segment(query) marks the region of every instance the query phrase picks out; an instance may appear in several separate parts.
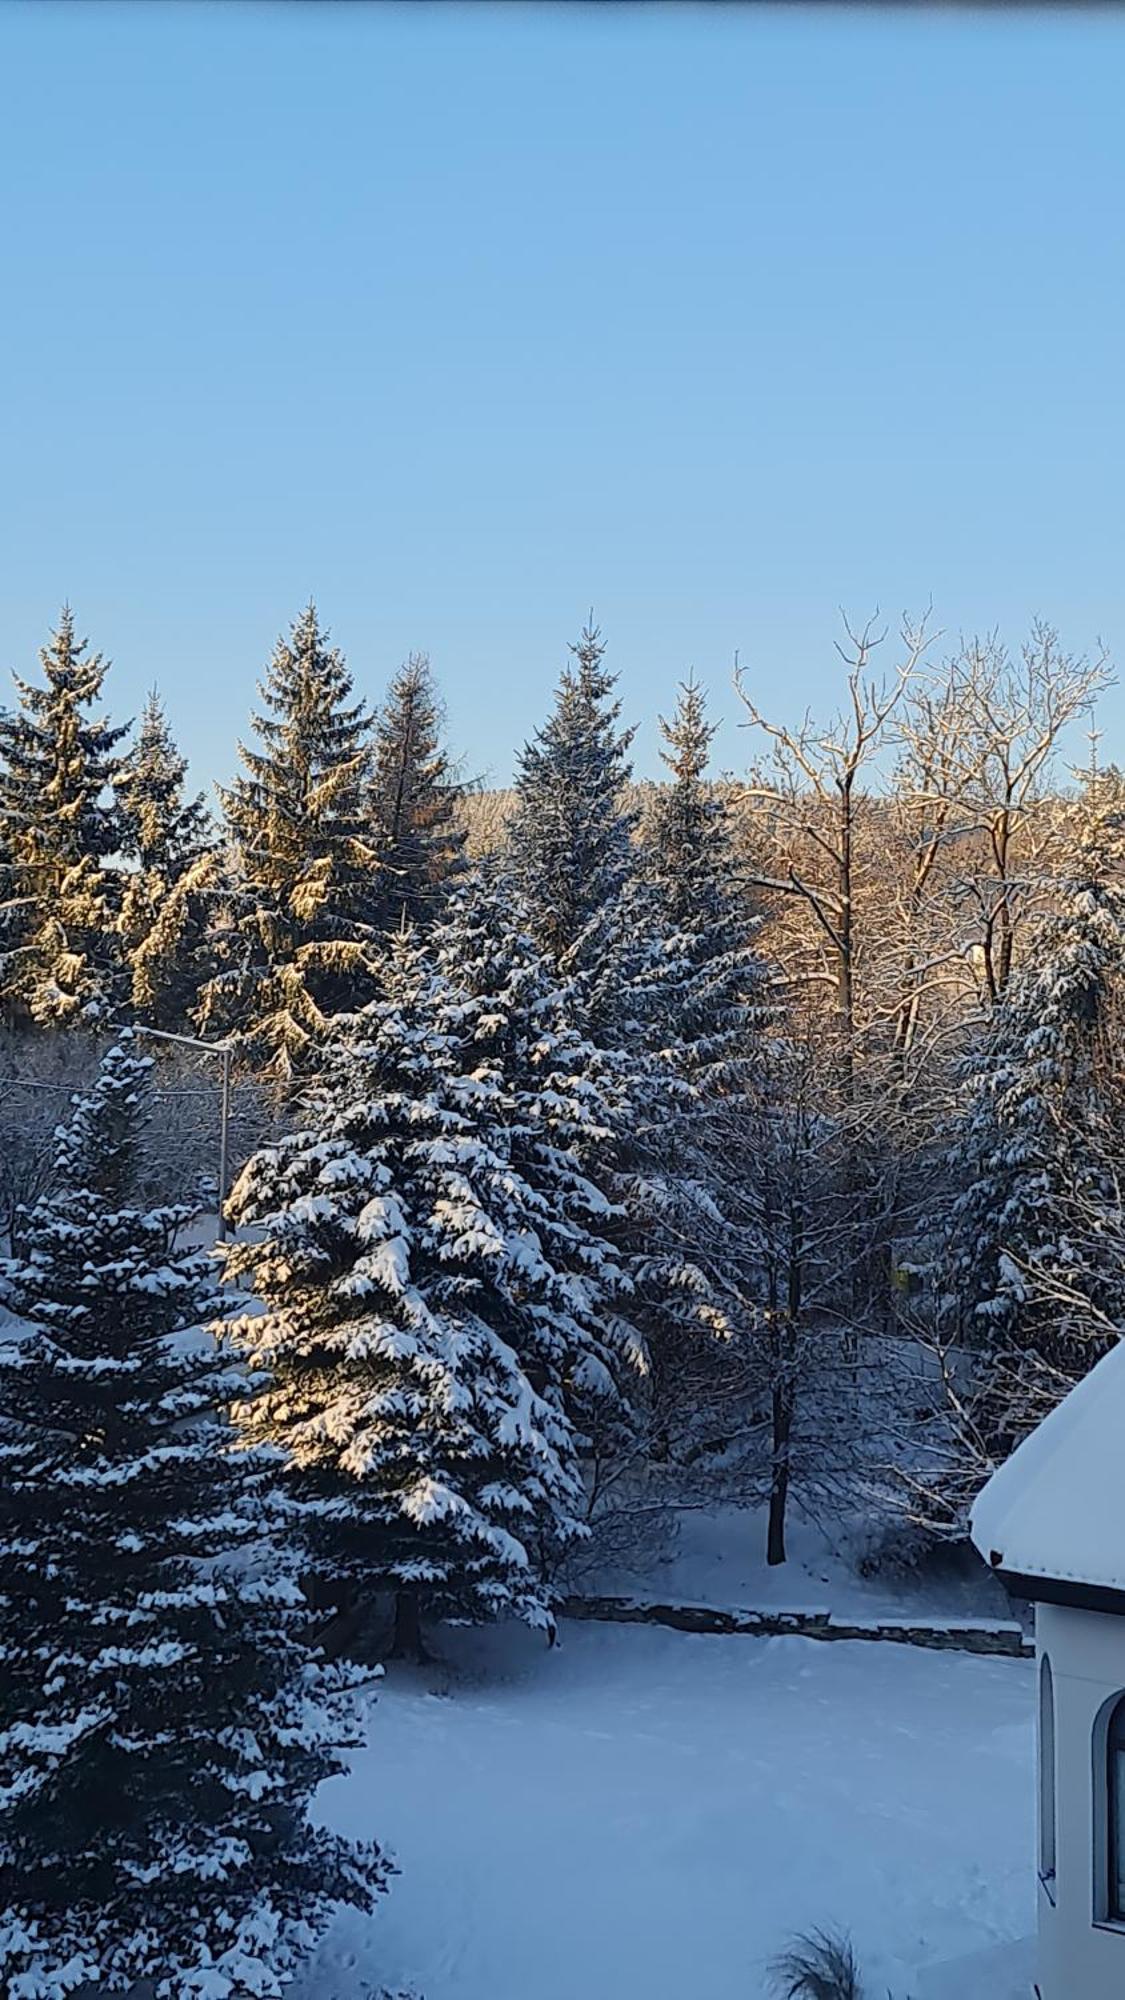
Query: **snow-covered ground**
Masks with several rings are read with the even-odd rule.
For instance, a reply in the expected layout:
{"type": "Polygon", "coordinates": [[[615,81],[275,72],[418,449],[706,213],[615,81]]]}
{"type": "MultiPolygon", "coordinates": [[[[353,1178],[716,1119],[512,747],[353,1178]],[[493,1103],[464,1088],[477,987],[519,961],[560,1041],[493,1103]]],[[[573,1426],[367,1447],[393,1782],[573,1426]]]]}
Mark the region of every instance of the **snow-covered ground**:
{"type": "Polygon", "coordinates": [[[860,1522],[830,1533],[793,1511],[787,1532],[788,1561],[770,1569],[765,1562],[766,1512],[729,1506],[682,1512],[674,1540],[655,1556],[648,1550],[635,1570],[623,1565],[593,1569],[582,1580],[582,1589],[594,1593],[629,1594],[657,1600],[752,1609],[819,1609],[859,1617],[926,1615],[931,1617],[1010,1619],[1015,1615],[1004,1590],[971,1550],[966,1548],[962,1561],[951,1552],[943,1565],[918,1574],[887,1569],[867,1578],[857,1573],[856,1557],[873,1543],[873,1529],[860,1522]]]}
{"type": "Polygon", "coordinates": [[[567,1624],[556,1652],[514,1631],[444,1635],[445,1666],[390,1674],[373,1709],[369,1742],[348,1776],[324,1787],[320,1809],[337,1826],[375,1832],[395,1848],[403,1873],[374,1919],[342,1918],[302,1983],[301,2000],[355,2000],[367,1981],[415,1985],[430,2000],[761,2000],[765,1964],[795,1930],[818,1924],[850,1927],[877,1996],[890,1986],[897,2000],[1026,2000],[1027,1978],[1005,1948],[1032,1928],[1032,1667],[1027,1663],[868,1645],[696,1637],[649,1628],[567,1624]]]}

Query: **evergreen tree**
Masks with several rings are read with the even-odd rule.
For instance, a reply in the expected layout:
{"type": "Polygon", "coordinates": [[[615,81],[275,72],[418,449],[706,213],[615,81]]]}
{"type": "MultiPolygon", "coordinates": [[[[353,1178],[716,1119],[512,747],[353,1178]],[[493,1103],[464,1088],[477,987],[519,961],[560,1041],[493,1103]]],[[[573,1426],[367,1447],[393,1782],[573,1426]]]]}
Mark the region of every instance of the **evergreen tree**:
{"type": "Polygon", "coordinates": [[[284,1447],[292,1461],[294,1494],[316,1532],[316,1551],[345,1588],[390,1589],[396,1593],[396,1652],[420,1652],[422,1612],[473,1620],[512,1614],[549,1627],[550,1599],[541,1557],[574,1535],[581,1492],[572,1431],[563,1413],[533,1388],[519,1355],[563,1337],[553,1329],[572,1313],[570,1282],[553,1268],[538,1234],[541,1206],[509,1158],[503,1086],[486,1061],[464,1072],[438,1017],[438,983],[414,932],[394,939],[385,971],[385,995],[360,1015],[311,1096],[307,1125],[252,1158],[233,1191],[231,1217],[256,1232],[228,1252],[228,1275],[248,1282],[267,1310],[240,1322],[236,1333],[252,1364],[273,1378],[248,1412],[252,1432],[284,1447]]]}
{"type": "Polygon", "coordinates": [[[927,1486],[937,1524],[959,1528],[978,1485],[1125,1327],[1120,1163],[1125,1150],[1125,1098],[1119,1066],[1125,992],[1125,893],[1121,881],[1123,815],[1115,787],[1096,786],[1077,812],[1074,867],[1053,914],[990,1019],[986,1040],[970,1061],[967,1109],[946,1164],[954,1195],[942,1229],[934,1272],[942,1341],[961,1356],[946,1368],[948,1462],[927,1486]]]}
{"type": "Polygon", "coordinates": [[[761,1136],[765,1086],[766,979],[753,947],[754,922],[737,870],[728,805],[707,776],[714,727],[707,722],[705,696],[693,679],[682,685],[674,717],[660,722],[671,781],[653,791],[641,846],[641,865],[655,907],[649,918],[650,935],[660,943],[656,1004],[651,1007],[645,1069],[647,1114],[635,1127],[630,1154],[636,1271],[651,1360],[649,1411],[652,1449],[667,1476],[686,1474],[696,1483],[714,1460],[730,1470],[746,1456],[733,1445],[740,1404],[754,1398],[762,1319],[761,1136]]]}
{"type": "MultiPolygon", "coordinates": [[[[214,847],[199,854],[176,880],[164,887],[158,878],[134,876],[126,886],[122,915],[122,928],[126,943],[131,1005],[136,1018],[148,1025],[172,1032],[193,1029],[202,1014],[208,1021],[212,1018],[209,997],[221,975],[222,957],[216,931],[217,913],[235,899],[236,889],[224,867],[225,857],[214,847]]],[[[235,960],[240,967],[245,961],[236,947],[235,960]]]]}
{"type": "Polygon", "coordinates": [[[175,744],[159,692],[151,689],[143,708],[136,741],[121,762],[114,784],[122,823],[122,851],[143,872],[152,872],[167,882],[175,882],[210,844],[213,836],[203,795],[184,796],[188,765],[175,744]]]}
{"type": "Polygon", "coordinates": [[[54,1191],[23,1218],[21,1256],[6,1266],[7,1300],[27,1324],[9,1326],[0,1354],[0,1768],[0,1985],[31,2000],[55,2000],[86,1980],[116,1993],[147,1977],[161,1994],[222,1996],[278,1994],[304,1947],[339,1901],[368,1907],[386,1872],[375,1847],[355,1848],[308,1823],[312,1789],[335,1770],[347,1674],[324,1668],[300,1640],[306,1612],[282,1551],[266,1543],[273,1461],[236,1449],[221,1410],[249,1386],[200,1326],[216,1305],[207,1258],[175,1248],[189,1211],[132,1205],[148,1067],[125,1038],[105,1058],[94,1087],[59,1135],[54,1191]]]}
{"type": "Polygon", "coordinates": [[[207,1027],[239,1030],[277,1075],[305,1069],[314,1062],[331,1014],[360,1005],[373,991],[372,941],[380,865],[376,837],[369,824],[370,725],[362,703],[353,700],[353,682],[340,652],[331,647],[311,603],[296,621],[289,641],[279,639],[263,689],[264,712],[253,718],[258,747],[239,746],[245,771],[222,796],[233,849],[237,893],[232,927],[242,941],[204,992],[200,1018],[207,1027]]]}
{"type": "Polygon", "coordinates": [[[682,685],[673,720],[660,722],[665,745],[661,755],[673,778],[655,792],[647,819],[643,849],[645,873],[656,891],[666,932],[674,941],[663,986],[665,1046],[680,1073],[695,1087],[694,1107],[704,1116],[753,1090],[760,1065],[758,1042],[765,1004],[765,972],[753,946],[756,921],[739,877],[729,805],[722,791],[707,781],[707,770],[715,726],[707,722],[704,692],[693,679],[682,685]]]}
{"type": "Polygon", "coordinates": [[[383,868],[381,909],[383,929],[389,933],[407,922],[425,927],[440,907],[445,888],[463,867],[464,830],[457,821],[461,790],[443,740],[444,717],[429,661],[424,654],[412,654],[393,678],[376,722],[371,807],[374,833],[383,868]]]}
{"type": "Polygon", "coordinates": [[[567,1411],[585,1443],[631,1432],[634,1400],[647,1367],[642,1341],[631,1321],[631,1285],[617,1246],[625,1214],[611,1192],[622,1132],[630,1126],[629,1067],[598,1049],[583,1029],[581,999],[533,938],[517,888],[495,863],[487,863],[458,891],[432,940],[444,987],[438,988],[439,1022],[459,1050],[459,1065],[470,1074],[484,1063],[501,1084],[507,1152],[534,1202],[534,1226],[544,1256],[567,1283],[567,1312],[532,1316],[521,1339],[520,1357],[546,1396],[567,1411]]]}
{"type": "MultiPolygon", "coordinates": [[[[667,982],[678,973],[677,951],[653,888],[638,867],[633,844],[637,818],[626,799],[632,731],[618,731],[620,704],[612,698],[616,679],[603,668],[603,646],[598,631],[589,625],[572,651],[576,664],[561,677],[553,715],[522,755],[510,836],[511,867],[526,902],[534,937],[573,982],[587,1033],[599,1047],[635,1061],[634,1111],[640,1115],[646,1072],[660,1068],[654,1054],[668,1007],[667,982]]],[[[664,1084],[654,1074],[648,1078],[657,1099],[664,1084]]]]}
{"type": "MultiPolygon", "coordinates": [[[[588,1040],[601,1052],[629,1109],[617,1123],[607,1176],[616,1212],[615,1237],[635,1294],[631,1312],[649,1368],[642,1402],[650,1450],[666,1461],[675,1454],[674,1419],[701,1421],[694,1404],[716,1328],[727,1329],[706,1264],[722,1222],[696,1156],[684,1154],[687,1110],[699,1104],[699,1089],[686,1075],[685,1043],[698,1040],[702,1060],[704,991],[711,979],[712,1031],[719,1034],[720,983],[736,984],[734,965],[718,968],[718,937],[688,935],[665,881],[634,843],[635,817],[626,800],[631,732],[621,731],[614,677],[606,671],[601,637],[591,624],[583,632],[558,689],[554,713],[521,758],[511,839],[512,866],[526,898],[536,939],[571,981],[571,1002],[588,1040]]],[[[717,884],[722,872],[720,827],[712,828],[702,786],[708,738],[702,713],[692,725],[704,731],[701,768],[689,782],[699,790],[691,805],[698,829],[707,826],[717,884]]],[[[625,1459],[634,1453],[637,1440],[621,1433],[618,1442],[625,1459]]],[[[728,916],[722,944],[733,950],[733,920],[728,916]]]]}
{"type": "Polygon", "coordinates": [[[510,830],[512,867],[529,909],[536,937],[557,962],[573,966],[594,964],[604,957],[607,918],[613,919],[632,874],[631,844],[634,821],[623,800],[630,773],[628,754],[633,732],[619,730],[620,704],[614,697],[615,677],[603,666],[604,648],[599,631],[589,624],[571,650],[574,662],[561,676],[551,717],[522,752],[517,777],[517,803],[510,830]]]}
{"type": "Polygon", "coordinates": [[[114,749],[126,732],[92,712],[100,701],[108,664],[76,636],[72,613],[65,607],[57,630],[41,653],[44,686],[15,679],[20,699],[15,713],[0,715],[0,846],[8,871],[9,904],[0,974],[0,992],[10,1013],[47,1025],[102,1019],[115,1004],[118,967],[116,874],[103,866],[120,846],[120,820],[109,793],[120,766],[114,749]]]}
{"type": "Polygon", "coordinates": [[[115,788],[123,827],[122,848],[133,869],[125,881],[120,923],[132,1007],[141,1019],[154,1026],[174,1030],[189,1024],[210,971],[209,923],[218,870],[211,828],[202,796],[185,796],[186,762],[176,748],[158,692],[153,689],[146,702],[136,743],[122,761],[115,788]]]}

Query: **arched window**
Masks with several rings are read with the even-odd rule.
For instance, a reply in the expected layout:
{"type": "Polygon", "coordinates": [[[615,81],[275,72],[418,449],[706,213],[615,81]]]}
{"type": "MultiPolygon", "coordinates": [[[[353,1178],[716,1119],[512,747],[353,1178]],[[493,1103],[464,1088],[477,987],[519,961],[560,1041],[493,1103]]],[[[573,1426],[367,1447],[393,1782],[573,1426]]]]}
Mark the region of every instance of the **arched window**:
{"type": "Polygon", "coordinates": [[[1045,1654],[1041,1660],[1039,1687],[1039,1873],[1045,1885],[1053,1885],[1056,1872],[1056,1787],[1055,1720],[1053,1677],[1049,1658],[1045,1654]]]}
{"type": "Polygon", "coordinates": [[[1108,1878],[1107,1917],[1112,1922],[1125,1922],[1125,1695],[1116,1702],[1109,1718],[1106,1737],[1105,1795],[1106,1799],[1106,1853],[1108,1878]]]}

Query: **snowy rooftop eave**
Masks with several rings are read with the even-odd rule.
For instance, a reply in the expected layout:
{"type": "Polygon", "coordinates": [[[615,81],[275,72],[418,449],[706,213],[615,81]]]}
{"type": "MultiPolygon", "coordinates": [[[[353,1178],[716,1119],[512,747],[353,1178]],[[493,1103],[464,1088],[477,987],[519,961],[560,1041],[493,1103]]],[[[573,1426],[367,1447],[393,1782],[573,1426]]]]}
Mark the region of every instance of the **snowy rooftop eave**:
{"type": "Polygon", "coordinates": [[[1125,1609],[1125,1346],[1123,1342],[1101,1360],[995,1473],[976,1500],[971,1517],[972,1541],[987,1563],[1010,1576],[1042,1580],[1082,1592],[1121,1593],[1125,1609]]]}

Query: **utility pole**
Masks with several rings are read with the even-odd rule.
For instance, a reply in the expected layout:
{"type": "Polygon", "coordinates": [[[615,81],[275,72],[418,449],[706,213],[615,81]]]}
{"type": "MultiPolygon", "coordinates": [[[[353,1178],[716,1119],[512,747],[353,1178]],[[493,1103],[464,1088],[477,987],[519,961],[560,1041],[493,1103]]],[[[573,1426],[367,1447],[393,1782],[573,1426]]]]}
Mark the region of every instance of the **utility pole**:
{"type": "Polygon", "coordinates": [[[226,1241],[227,1229],[224,1212],[229,1170],[229,1136],[233,1046],[229,1040],[213,1042],[137,1024],[133,1029],[134,1033],[191,1048],[221,1058],[219,1167],[218,1172],[218,1241],[226,1241]]]}
{"type": "Polygon", "coordinates": [[[221,1046],[222,1059],[221,1080],[220,1147],[219,1162],[218,1241],[226,1241],[225,1203],[228,1187],[229,1169],[229,1133],[231,1098],[232,1046],[227,1039],[221,1046]]]}

